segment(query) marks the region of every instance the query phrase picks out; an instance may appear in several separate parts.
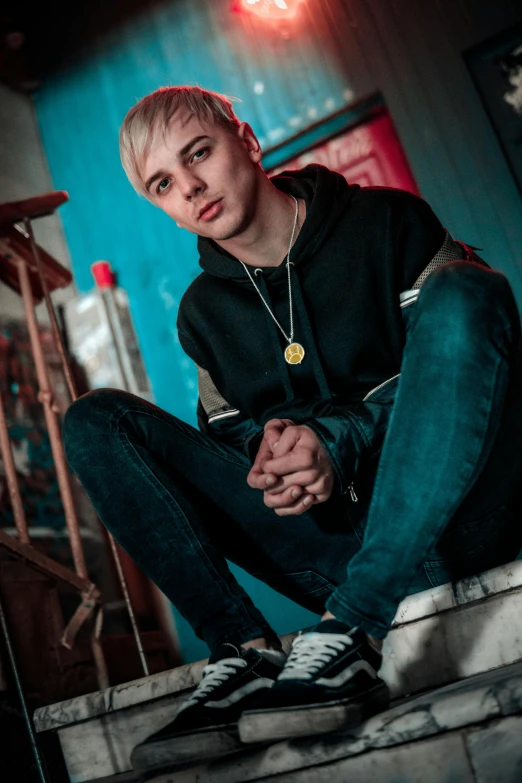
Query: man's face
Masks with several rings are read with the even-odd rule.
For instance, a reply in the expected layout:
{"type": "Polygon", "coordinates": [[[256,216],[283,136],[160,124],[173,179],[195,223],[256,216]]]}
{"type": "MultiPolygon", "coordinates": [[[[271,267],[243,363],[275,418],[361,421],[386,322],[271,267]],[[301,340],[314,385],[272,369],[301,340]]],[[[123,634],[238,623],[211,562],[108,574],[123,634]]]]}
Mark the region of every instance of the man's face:
{"type": "Polygon", "coordinates": [[[257,188],[257,164],[261,158],[259,146],[249,126],[245,123],[230,132],[218,125],[202,125],[196,117],[184,109],[175,114],[163,139],[160,134],[146,160],[143,173],[145,185],[152,202],[159,207],[182,227],[193,233],[219,241],[236,237],[246,230],[254,214],[257,188]]]}

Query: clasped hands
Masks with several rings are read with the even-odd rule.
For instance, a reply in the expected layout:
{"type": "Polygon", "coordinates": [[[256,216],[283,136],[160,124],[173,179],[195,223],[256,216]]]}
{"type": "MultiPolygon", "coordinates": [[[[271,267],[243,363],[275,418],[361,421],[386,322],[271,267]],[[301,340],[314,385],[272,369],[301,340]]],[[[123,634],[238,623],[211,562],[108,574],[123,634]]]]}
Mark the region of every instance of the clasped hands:
{"type": "Polygon", "coordinates": [[[265,504],[279,516],[296,515],[306,512],[312,505],[326,501],[330,497],[334,482],[334,472],[328,455],[314,431],[305,425],[297,425],[289,419],[273,419],[265,424],[263,437],[256,458],[247,478],[249,486],[263,491],[265,504]]]}

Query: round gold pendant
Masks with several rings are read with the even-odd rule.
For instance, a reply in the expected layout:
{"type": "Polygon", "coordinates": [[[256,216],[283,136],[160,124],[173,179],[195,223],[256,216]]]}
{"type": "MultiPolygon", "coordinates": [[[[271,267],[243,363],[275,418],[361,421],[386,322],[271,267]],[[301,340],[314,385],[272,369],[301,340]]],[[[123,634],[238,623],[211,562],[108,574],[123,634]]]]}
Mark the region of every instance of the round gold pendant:
{"type": "Polygon", "coordinates": [[[303,347],[298,343],[294,342],[289,345],[285,350],[285,360],[290,364],[300,364],[304,358],[305,352],[303,347]]]}

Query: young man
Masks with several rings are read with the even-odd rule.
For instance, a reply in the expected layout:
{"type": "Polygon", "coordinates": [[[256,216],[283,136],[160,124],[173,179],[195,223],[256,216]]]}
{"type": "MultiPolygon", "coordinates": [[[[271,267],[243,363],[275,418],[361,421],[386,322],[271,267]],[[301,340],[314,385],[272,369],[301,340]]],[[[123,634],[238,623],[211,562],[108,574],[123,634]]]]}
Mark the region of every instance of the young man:
{"type": "Polygon", "coordinates": [[[239,748],[238,725],[244,740],[266,741],[339,729],[386,707],[387,686],[379,679],[380,648],[400,601],[408,594],[513,560],[521,548],[522,529],[516,518],[521,461],[520,328],[516,305],[505,277],[489,269],[468,247],[453,240],[424,201],[404,191],[349,185],[342,176],[316,164],[269,179],[261,167],[262,152],[251,126],[237,119],[227,98],[195,87],[163,88],[141,100],[125,117],[120,138],[123,167],[135,189],[197,238],[203,271],[185,292],[178,315],[180,343],[199,368],[199,431],[145,401],[118,390],[94,390],[70,406],[63,429],[68,460],[86,488],[104,524],[208,643],[212,654],[201,683],[169,725],[134,750],[135,766],[155,766],[214,757],[239,748]],[[229,571],[225,557],[322,616],[316,627],[298,637],[286,661],[275,633],[229,571]]]}

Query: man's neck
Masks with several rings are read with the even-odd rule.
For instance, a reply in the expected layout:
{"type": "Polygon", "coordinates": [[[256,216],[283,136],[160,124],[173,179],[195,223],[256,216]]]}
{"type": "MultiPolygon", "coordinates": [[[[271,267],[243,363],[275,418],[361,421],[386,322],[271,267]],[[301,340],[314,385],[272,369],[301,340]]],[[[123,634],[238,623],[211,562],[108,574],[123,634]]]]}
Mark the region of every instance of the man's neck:
{"type": "MultiPolygon", "coordinates": [[[[247,230],[237,237],[231,239],[215,242],[228,252],[247,265],[257,268],[278,266],[285,261],[289,251],[289,246],[296,213],[296,204],[293,197],[278,190],[273,184],[266,180],[258,196],[258,205],[255,216],[247,230]]],[[[298,216],[294,236],[294,244],[306,215],[306,205],[303,199],[298,199],[298,216]]]]}

